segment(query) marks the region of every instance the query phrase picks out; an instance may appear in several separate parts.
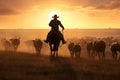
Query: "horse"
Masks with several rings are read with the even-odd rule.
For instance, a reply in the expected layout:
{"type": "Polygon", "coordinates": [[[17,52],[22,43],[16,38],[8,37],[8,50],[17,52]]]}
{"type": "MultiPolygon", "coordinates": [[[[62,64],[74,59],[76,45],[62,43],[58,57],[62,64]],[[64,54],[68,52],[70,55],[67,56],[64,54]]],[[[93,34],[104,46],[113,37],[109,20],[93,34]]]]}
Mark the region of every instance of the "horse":
{"type": "Polygon", "coordinates": [[[50,50],[50,56],[53,57],[58,57],[58,50],[60,43],[61,39],[58,33],[56,32],[52,32],[52,33],[48,41],[49,42],[50,50]]]}

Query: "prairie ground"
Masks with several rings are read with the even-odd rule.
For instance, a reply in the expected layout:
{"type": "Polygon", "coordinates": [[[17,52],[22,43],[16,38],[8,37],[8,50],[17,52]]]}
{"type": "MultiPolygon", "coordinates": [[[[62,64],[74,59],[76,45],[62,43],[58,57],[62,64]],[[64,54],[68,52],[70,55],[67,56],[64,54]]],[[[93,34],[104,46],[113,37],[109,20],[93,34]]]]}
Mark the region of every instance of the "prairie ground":
{"type": "Polygon", "coordinates": [[[74,58],[72,59],[69,57],[60,56],[59,58],[50,58],[49,56],[45,55],[36,56],[35,54],[31,54],[23,52],[10,52],[0,51],[0,80],[120,80],[120,62],[118,59],[117,61],[113,60],[105,60],[101,61],[97,60],[92,60],[83,58],[77,59],[74,58]]]}

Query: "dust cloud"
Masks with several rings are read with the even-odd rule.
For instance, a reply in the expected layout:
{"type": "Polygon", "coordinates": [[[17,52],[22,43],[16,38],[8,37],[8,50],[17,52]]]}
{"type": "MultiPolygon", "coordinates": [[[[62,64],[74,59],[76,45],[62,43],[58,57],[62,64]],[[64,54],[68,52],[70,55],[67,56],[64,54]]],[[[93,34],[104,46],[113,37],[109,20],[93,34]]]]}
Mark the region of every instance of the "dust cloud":
{"type": "MultiPolygon", "coordinates": [[[[25,43],[28,41],[33,40],[37,38],[37,39],[41,39],[43,43],[43,45],[41,51],[41,55],[50,55],[50,51],[49,46],[48,44],[44,43],[45,38],[46,40],[47,33],[50,31],[46,29],[1,29],[0,32],[1,36],[0,34],[0,41],[1,39],[5,38],[8,39],[10,39],[16,37],[20,37],[20,44],[17,51],[22,52],[27,52],[31,54],[35,54],[35,49],[32,42],[29,42],[29,44],[25,43]]],[[[80,41],[84,37],[91,38],[89,37],[96,38],[103,38],[107,37],[112,39],[115,38],[115,39],[117,38],[120,43],[120,37],[119,33],[120,35],[120,31],[119,29],[117,30],[107,30],[109,29],[105,30],[104,29],[102,30],[81,30],[77,29],[79,30],[75,29],[76,30],[69,29],[71,30],[65,30],[63,36],[64,34],[65,39],[67,40],[67,44],[64,45],[60,44],[59,50],[59,54],[57,55],[62,56],[70,57],[70,55],[69,51],[67,47],[70,42],[77,42],[75,43],[79,42],[78,43],[80,42],[81,43],[80,45],[82,46],[82,50],[81,55],[82,57],[86,57],[87,56],[87,52],[85,50],[85,44],[82,44],[80,41]]],[[[0,42],[0,50],[4,50],[4,48],[1,42],[1,41],[0,42]]],[[[111,54],[109,48],[109,47],[108,45],[107,51],[107,55],[111,54]]]]}

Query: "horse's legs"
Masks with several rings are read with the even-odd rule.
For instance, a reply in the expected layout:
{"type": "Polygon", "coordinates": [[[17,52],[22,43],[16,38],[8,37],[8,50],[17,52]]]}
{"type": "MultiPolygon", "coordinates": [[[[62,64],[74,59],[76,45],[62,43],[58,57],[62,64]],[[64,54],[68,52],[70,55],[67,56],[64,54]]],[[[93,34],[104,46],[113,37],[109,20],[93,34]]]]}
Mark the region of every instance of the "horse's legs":
{"type": "Polygon", "coordinates": [[[59,45],[56,45],[56,57],[58,57],[58,49],[59,45]]]}
{"type": "Polygon", "coordinates": [[[54,52],[54,56],[57,57],[58,57],[58,45],[56,44],[54,44],[53,48],[54,52]]]}
{"type": "Polygon", "coordinates": [[[50,43],[50,55],[52,58],[52,45],[50,43]]]}

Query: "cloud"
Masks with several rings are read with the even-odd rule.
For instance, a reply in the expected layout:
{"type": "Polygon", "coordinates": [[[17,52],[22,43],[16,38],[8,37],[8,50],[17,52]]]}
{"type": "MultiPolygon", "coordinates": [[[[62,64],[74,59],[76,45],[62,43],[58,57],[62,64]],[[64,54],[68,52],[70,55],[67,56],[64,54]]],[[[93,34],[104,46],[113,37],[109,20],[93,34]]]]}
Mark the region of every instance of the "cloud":
{"type": "Polygon", "coordinates": [[[33,6],[37,4],[37,0],[0,0],[0,15],[9,15],[14,14],[21,13],[29,9],[33,6]],[[19,11],[19,12],[18,13],[18,11],[19,11]]]}
{"type": "Polygon", "coordinates": [[[17,14],[19,13],[15,10],[11,9],[0,9],[0,15],[10,15],[17,14]]]}
{"type": "Polygon", "coordinates": [[[115,9],[120,9],[120,0],[0,0],[0,15],[5,15],[14,14],[18,14],[31,9],[32,7],[37,5],[40,6],[41,10],[43,7],[43,9],[47,7],[48,8],[50,8],[50,6],[57,8],[56,6],[61,5],[65,5],[68,7],[62,7],[64,6],[60,7],[60,6],[58,7],[64,10],[69,10],[69,11],[74,9],[75,10],[83,8],[93,7],[93,8],[98,10],[101,9],[106,10],[110,9],[108,10],[115,9]]]}
{"type": "Polygon", "coordinates": [[[100,9],[120,9],[120,0],[110,0],[105,2],[103,3],[105,4],[101,4],[95,8],[100,9]]]}
{"type": "Polygon", "coordinates": [[[104,10],[111,9],[120,9],[120,0],[64,0],[64,2],[62,1],[60,2],[67,5],[67,4],[72,7],[72,6],[76,6],[89,7],[93,7],[97,9],[106,9],[104,10]]]}

